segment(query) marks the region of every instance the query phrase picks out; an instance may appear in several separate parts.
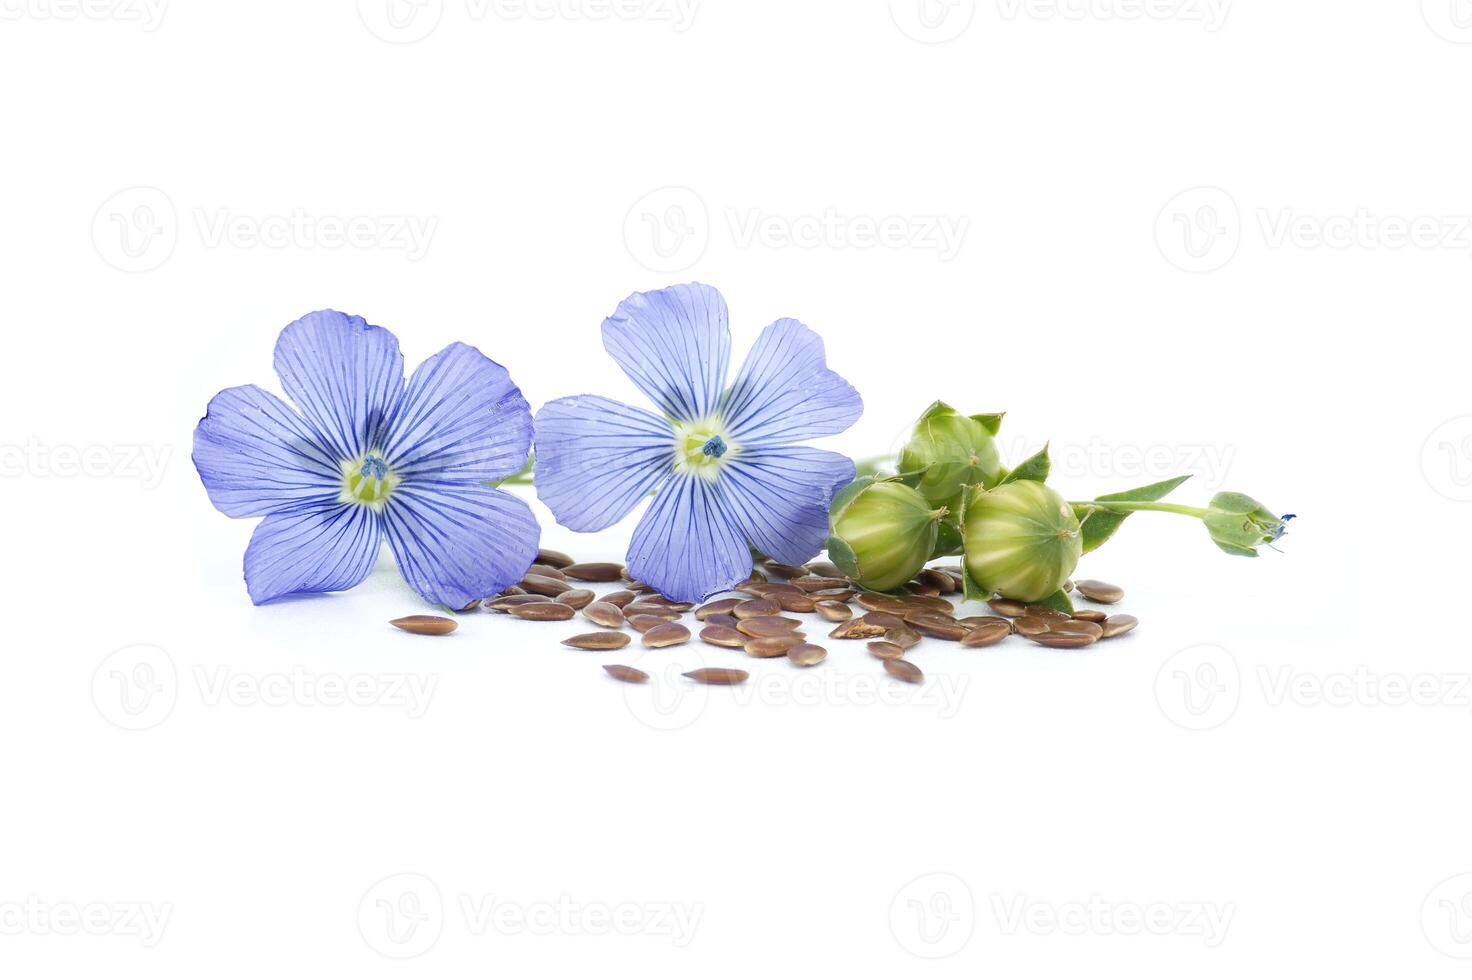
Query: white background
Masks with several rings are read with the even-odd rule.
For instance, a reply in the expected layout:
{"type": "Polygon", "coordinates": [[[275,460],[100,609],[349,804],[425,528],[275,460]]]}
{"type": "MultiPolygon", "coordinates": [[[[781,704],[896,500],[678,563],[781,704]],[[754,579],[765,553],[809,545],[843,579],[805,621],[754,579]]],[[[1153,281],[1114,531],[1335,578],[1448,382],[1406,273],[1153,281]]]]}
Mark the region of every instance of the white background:
{"type": "MultiPolygon", "coordinates": [[[[7,775],[0,817],[0,970],[8,976],[748,976],[762,972],[955,977],[1339,975],[1463,976],[1472,945],[1467,753],[1472,710],[1461,607],[1472,495],[1472,400],[1467,396],[1472,10],[1464,0],[1382,2],[899,0],[503,3],[360,3],[0,0],[3,427],[6,638],[0,709],[7,775]],[[628,293],[698,277],[729,299],[737,359],[766,322],[794,315],[826,336],[830,362],[865,395],[864,420],[829,445],[859,456],[888,450],[931,399],[1008,414],[1002,440],[1013,460],[1052,439],[1058,486],[1075,498],[1193,471],[1185,503],[1229,487],[1301,516],[1279,555],[1231,560],[1183,518],[1138,516],[1080,572],[1125,584],[1138,633],[1078,654],[1011,644],[974,652],[929,641],[913,654],[929,683],[904,689],[853,643],[807,674],[700,645],[648,656],[652,691],[618,686],[597,665],[622,659],[560,649],[565,629],[479,615],[443,641],[395,634],[385,620],[425,609],[385,559],[366,585],[345,595],[252,608],[238,570],[251,527],[213,512],[188,459],[191,429],[217,389],[272,378],[271,346],[284,323],[322,306],[358,313],[398,333],[410,366],[457,339],[509,365],[532,404],[584,391],[640,400],[599,347],[599,322],[628,293]],[[674,676],[703,659],[756,672],[744,691],[691,689],[674,676]],[[335,704],[321,684],[366,684],[356,703],[335,704]]],[[[539,508],[547,543],[591,560],[619,558],[633,521],[593,538],[565,533],[539,508]]]]}

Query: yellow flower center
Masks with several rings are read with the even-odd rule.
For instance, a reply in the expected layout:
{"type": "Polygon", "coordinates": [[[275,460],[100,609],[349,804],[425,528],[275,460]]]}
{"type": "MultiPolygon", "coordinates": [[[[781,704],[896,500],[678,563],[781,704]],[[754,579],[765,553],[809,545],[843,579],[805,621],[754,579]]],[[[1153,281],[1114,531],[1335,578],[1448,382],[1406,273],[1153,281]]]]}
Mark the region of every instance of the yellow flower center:
{"type": "Polygon", "coordinates": [[[345,461],[342,465],[343,484],[339,499],[342,503],[357,503],[377,510],[383,507],[401,479],[387,464],[383,457],[371,452],[357,461],[345,461]]]}
{"type": "Polygon", "coordinates": [[[704,420],[698,422],[680,423],[675,426],[675,465],[677,472],[694,474],[713,480],[724,462],[728,460],[736,448],[731,442],[728,434],[718,420],[704,420]]]}

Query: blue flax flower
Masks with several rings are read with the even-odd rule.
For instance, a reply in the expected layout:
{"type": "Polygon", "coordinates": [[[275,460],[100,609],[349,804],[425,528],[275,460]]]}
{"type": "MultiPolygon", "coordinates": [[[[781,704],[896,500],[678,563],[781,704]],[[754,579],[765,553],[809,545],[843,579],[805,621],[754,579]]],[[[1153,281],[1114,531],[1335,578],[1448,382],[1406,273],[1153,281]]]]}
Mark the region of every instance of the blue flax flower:
{"type": "Polygon", "coordinates": [[[718,290],[692,283],[628,297],[601,326],[606,351],[660,410],[658,414],[594,395],[573,396],[548,403],[535,416],[537,493],[562,525],[576,531],[594,531],[617,523],[654,490],[658,493],[636,528],[626,560],[630,574],[677,601],[699,601],[740,582],[752,570],[752,548],[785,563],[804,563],[820,551],[828,531],[828,510],[833,494],[855,478],[854,463],[843,455],[794,444],[847,430],[863,412],[859,394],[826,365],[822,339],[795,319],[781,319],[764,328],[731,387],[726,387],[730,347],[727,306],[718,290]]]}
{"type": "Polygon", "coordinates": [[[519,470],[527,457],[532,433],[529,406],[505,369],[472,347],[455,343],[423,362],[406,385],[403,358],[395,335],[360,318],[323,310],[306,316],[283,329],[275,349],[275,371],[299,411],[253,384],[224,390],[214,397],[194,433],[193,460],[214,506],[229,517],[262,517],[244,556],[244,575],[251,599],[259,604],[288,595],[346,590],[368,576],[386,535],[406,581],[427,600],[459,608],[517,582],[535,558],[540,530],[526,503],[487,484],[519,470]]]}

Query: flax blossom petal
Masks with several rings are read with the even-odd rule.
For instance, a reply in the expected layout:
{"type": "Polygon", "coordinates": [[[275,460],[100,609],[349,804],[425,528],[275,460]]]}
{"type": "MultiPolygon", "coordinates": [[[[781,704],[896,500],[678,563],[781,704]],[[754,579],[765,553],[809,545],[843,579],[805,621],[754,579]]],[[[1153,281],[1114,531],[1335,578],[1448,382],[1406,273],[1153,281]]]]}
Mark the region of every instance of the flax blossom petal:
{"type": "Polygon", "coordinates": [[[288,395],[325,442],[342,460],[354,460],[367,452],[380,434],[385,416],[393,410],[404,389],[404,363],[396,337],[385,329],[367,324],[363,318],[328,310],[312,313],[288,325],[279,336],[275,352],[275,368],[288,395]]]}
{"type": "Polygon", "coordinates": [[[541,407],[534,420],[537,450],[535,485],[539,497],[562,525],[579,532],[601,530],[623,518],[673,471],[673,431],[669,423],[650,412],[601,397],[583,395],[559,399],[541,407]]]}
{"type": "Polygon", "coordinates": [[[785,564],[803,564],[821,551],[829,531],[829,509],[835,490],[853,481],[856,469],[851,459],[836,453],[803,447],[743,451],[724,468],[719,480],[730,514],[755,549],[785,564]]]}
{"type": "Polygon", "coordinates": [[[342,591],[359,584],[369,573],[380,551],[381,533],[376,515],[361,506],[338,504],[322,508],[267,516],[255,529],[244,558],[244,573],[251,600],[258,605],[290,595],[342,591]]]}
{"type": "Polygon", "coordinates": [[[730,517],[719,486],[698,476],[676,476],[665,484],[636,528],[626,560],[630,574],[678,602],[699,602],[713,594],[730,588],[750,574],[753,559],[745,536],[730,517]]]}
{"type": "Polygon", "coordinates": [[[752,348],[736,380],[722,402],[721,414],[739,443],[753,445],[784,445],[843,432],[862,415],[862,399],[847,381],[826,367],[825,349],[820,336],[794,319],[781,319],[766,327],[752,348]]]}
{"type": "Polygon", "coordinates": [[[604,321],[602,330],[605,349],[636,384],[666,415],[681,422],[706,418],[716,410],[726,379],[730,354],[730,337],[726,304],[719,291],[696,282],[651,292],[633,294],[619,305],[613,316],[604,321]]]}
{"type": "Polygon", "coordinates": [[[277,397],[254,385],[226,389],[214,397],[194,433],[193,460],[213,505],[229,517],[253,517],[302,507],[314,503],[326,504],[336,499],[341,480],[340,470],[332,454],[312,428],[277,397]]]}
{"type": "Polygon", "coordinates": [[[381,450],[398,475],[407,480],[430,479],[443,482],[476,482],[497,480],[518,471],[524,464],[531,444],[532,430],[529,406],[504,367],[467,344],[451,344],[418,366],[386,429],[381,450]]]}
{"type": "Polygon", "coordinates": [[[541,534],[528,504],[510,494],[478,484],[407,482],[397,489],[382,513],[384,528],[404,578],[426,600],[458,609],[477,599],[491,596],[520,580],[535,558],[541,534]]]}

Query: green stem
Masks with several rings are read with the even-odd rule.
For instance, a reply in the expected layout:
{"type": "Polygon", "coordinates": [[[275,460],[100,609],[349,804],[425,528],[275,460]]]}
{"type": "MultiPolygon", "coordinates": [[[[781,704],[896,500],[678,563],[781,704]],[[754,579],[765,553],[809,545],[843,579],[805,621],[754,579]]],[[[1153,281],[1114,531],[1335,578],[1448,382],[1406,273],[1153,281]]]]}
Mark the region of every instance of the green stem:
{"type": "Polygon", "coordinates": [[[1096,501],[1072,502],[1073,507],[1093,507],[1113,513],[1130,513],[1138,511],[1152,511],[1179,514],[1200,519],[1204,518],[1208,513],[1207,509],[1191,507],[1186,505],[1154,502],[1096,501]]]}

